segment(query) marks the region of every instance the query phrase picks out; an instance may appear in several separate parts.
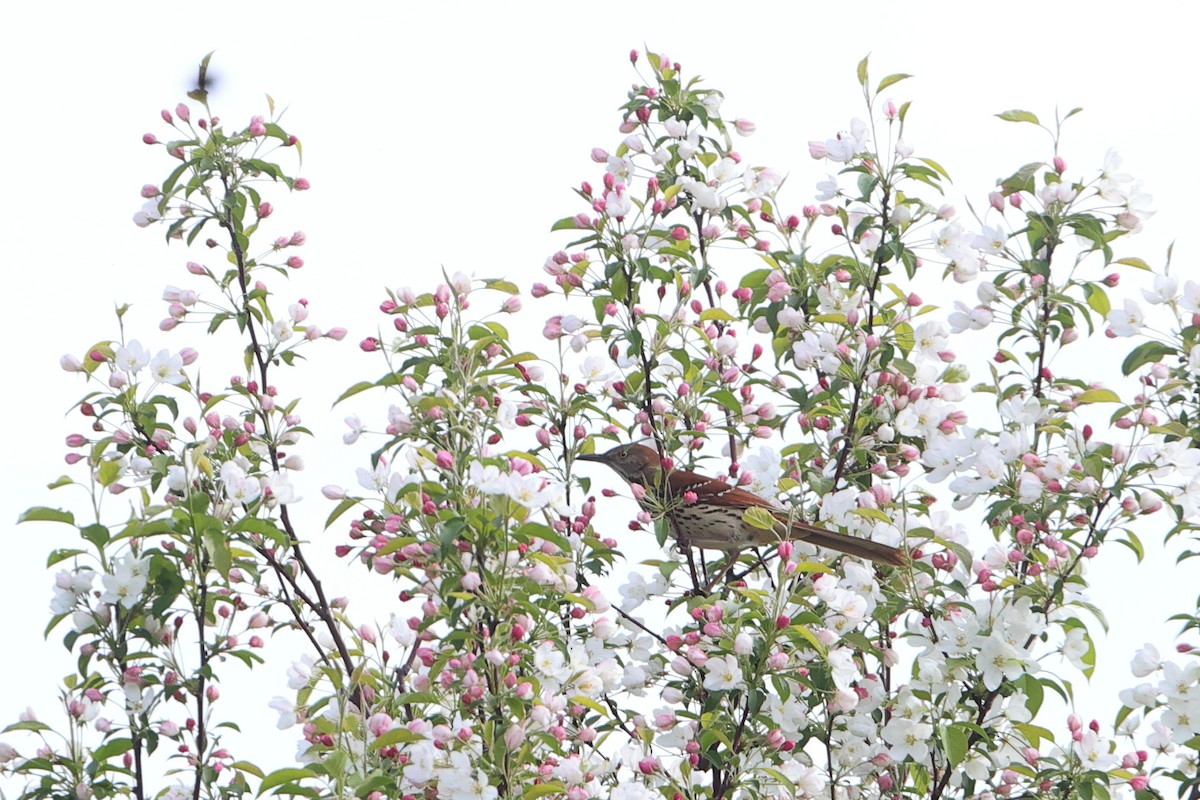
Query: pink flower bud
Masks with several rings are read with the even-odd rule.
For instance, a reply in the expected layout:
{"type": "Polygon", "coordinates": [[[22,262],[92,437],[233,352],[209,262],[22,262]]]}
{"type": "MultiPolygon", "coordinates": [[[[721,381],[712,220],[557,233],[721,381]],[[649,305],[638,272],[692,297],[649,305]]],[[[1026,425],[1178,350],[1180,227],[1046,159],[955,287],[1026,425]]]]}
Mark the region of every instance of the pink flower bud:
{"type": "Polygon", "coordinates": [[[145,144],[152,145],[157,143],[158,141],[155,136],[151,133],[147,133],[143,135],[142,140],[145,144]]]}
{"type": "Polygon", "coordinates": [[[311,184],[306,178],[297,178],[293,184],[293,188],[297,191],[305,191],[311,188],[311,184]]]}
{"type": "Polygon", "coordinates": [[[190,110],[188,106],[183,103],[178,103],[175,109],[175,113],[181,121],[188,122],[190,119],[190,110]]]}

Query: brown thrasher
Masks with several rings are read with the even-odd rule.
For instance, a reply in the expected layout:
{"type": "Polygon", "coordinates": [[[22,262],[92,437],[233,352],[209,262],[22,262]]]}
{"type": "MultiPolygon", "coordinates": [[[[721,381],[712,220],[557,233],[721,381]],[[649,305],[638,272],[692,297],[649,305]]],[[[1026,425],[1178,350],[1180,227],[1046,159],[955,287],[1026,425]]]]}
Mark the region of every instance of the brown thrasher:
{"type": "Polygon", "coordinates": [[[639,502],[647,510],[664,511],[676,540],[701,548],[733,552],[748,547],[776,544],[784,540],[801,541],[877,562],[899,566],[906,563],[905,553],[897,548],[789,519],[787,513],[764,498],[720,480],[689,471],[673,470],[663,476],[661,460],[657,452],[649,447],[636,443],[619,446],[601,454],[580,455],[579,460],[601,463],[610,467],[629,483],[640,484],[656,503],[639,502]],[[777,523],[773,531],[747,524],[743,515],[749,508],[761,508],[770,513],[777,523]]]}

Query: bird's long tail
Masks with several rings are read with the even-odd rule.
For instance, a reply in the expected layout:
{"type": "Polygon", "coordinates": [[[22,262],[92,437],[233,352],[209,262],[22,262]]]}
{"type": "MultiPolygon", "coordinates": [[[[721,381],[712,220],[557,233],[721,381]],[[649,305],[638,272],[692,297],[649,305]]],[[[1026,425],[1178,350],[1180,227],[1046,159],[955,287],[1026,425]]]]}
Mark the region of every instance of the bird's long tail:
{"type": "Polygon", "coordinates": [[[901,566],[907,563],[906,553],[900,549],[865,539],[824,529],[801,522],[793,522],[791,528],[792,539],[805,541],[811,544],[880,563],[901,566]]]}

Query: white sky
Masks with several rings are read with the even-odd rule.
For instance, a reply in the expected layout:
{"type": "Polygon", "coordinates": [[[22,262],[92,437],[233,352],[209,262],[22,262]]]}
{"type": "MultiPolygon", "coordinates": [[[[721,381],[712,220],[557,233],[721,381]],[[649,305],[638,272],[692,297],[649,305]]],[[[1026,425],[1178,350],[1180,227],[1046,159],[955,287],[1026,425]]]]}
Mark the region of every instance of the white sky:
{"type": "MultiPolygon", "coordinates": [[[[758,134],[737,144],[748,160],[790,173],[788,191],[797,209],[826,170],[808,158],[805,142],[831,136],[863,112],[853,73],[857,60],[870,51],[873,77],[904,71],[917,76],[890,90],[897,101],[912,99],[909,141],[950,170],[957,192],[983,206],[994,179],[1048,153],[1041,131],[996,120],[993,113],[1020,107],[1052,119],[1055,107],[1086,109],[1068,127],[1062,152],[1070,167],[1090,171],[1113,145],[1154,196],[1158,215],[1122,250],[1157,264],[1174,239],[1176,275],[1196,275],[1190,148],[1200,123],[1193,94],[1200,68],[1188,5],[1169,3],[893,3],[815,4],[643,3],[443,4],[418,10],[374,4],[208,2],[199,6],[158,3],[118,11],[110,3],[23,4],[0,29],[1,150],[6,156],[0,259],[8,276],[9,342],[2,418],[11,421],[10,455],[2,464],[0,597],[8,611],[0,654],[0,727],[28,703],[50,717],[56,679],[68,670],[57,636],[42,644],[52,577],[42,566],[49,548],[71,543],[65,528],[11,525],[26,506],[70,502],[43,487],[65,471],[63,436],[87,430],[78,416],[63,416],[84,388],[57,368],[58,356],[116,336],[112,304],[133,302],[127,330],[152,348],[204,345],[198,329],[159,334],[163,284],[190,285],[185,250],[131,224],[141,184],[161,181],[168,166],[160,151],[140,144],[142,132],[163,130],[157,113],[183,99],[201,55],[214,48],[215,110],[235,125],[262,111],[263,92],[290,108],[284,126],[303,140],[312,192],[275,201],[280,232],[306,231],[305,269],[272,287],[284,298],[308,297],[316,324],[351,328],[344,345],[312,350],[305,383],[277,373],[284,394],[304,396],[301,412],[320,437],[337,441],[347,409],[326,412],[338,390],[380,370],[353,343],[376,330],[382,287],[432,282],[440,269],[511,278],[525,289],[541,276],[541,262],[568,239],[548,231],[553,221],[581,210],[570,187],[598,177],[588,150],[617,145],[617,108],[635,77],[627,51],[649,45],[726,92],[725,117],[745,116],[758,123],[758,134]]],[[[1094,594],[1118,623],[1100,669],[1123,685],[1130,652],[1165,614],[1184,608],[1195,589],[1180,578],[1177,605],[1142,606],[1174,577],[1169,559],[1146,571],[1113,547],[1094,571],[1094,594]]],[[[332,460],[309,448],[304,522],[315,538],[328,509],[316,490],[323,483],[351,483],[358,453],[332,460]]],[[[332,531],[316,545],[324,553],[340,538],[332,531]]],[[[527,302],[530,315],[553,312],[527,302]]]]}

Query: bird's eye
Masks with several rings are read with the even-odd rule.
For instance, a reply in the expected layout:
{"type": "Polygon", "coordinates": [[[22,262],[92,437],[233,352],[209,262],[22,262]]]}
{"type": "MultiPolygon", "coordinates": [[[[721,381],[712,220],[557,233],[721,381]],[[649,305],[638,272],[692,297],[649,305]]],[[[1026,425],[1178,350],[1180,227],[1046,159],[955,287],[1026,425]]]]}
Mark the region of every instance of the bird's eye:
{"type": "Polygon", "coordinates": [[[623,450],[619,451],[619,457],[623,459],[628,457],[628,450],[623,450]]]}

